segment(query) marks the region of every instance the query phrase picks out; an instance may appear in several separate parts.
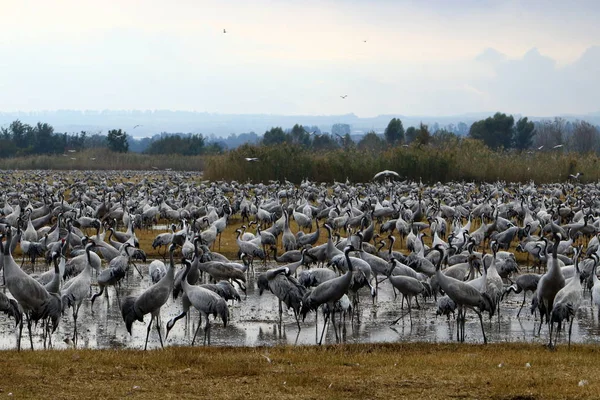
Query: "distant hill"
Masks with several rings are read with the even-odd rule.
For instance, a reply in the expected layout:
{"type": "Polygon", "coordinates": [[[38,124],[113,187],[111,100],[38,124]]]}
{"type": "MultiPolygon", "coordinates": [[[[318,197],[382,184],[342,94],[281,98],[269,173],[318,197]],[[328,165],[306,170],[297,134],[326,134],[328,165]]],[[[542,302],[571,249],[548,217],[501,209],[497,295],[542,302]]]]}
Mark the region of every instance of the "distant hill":
{"type": "MultiPolygon", "coordinates": [[[[307,126],[316,126],[323,132],[331,132],[331,125],[338,123],[349,124],[353,135],[358,135],[373,130],[381,134],[391,119],[397,117],[401,119],[405,128],[415,126],[422,122],[431,126],[436,123],[441,127],[462,122],[470,126],[474,121],[491,116],[495,112],[483,113],[472,113],[450,116],[423,116],[381,115],[374,117],[362,118],[353,114],[337,115],[301,115],[239,114],[221,114],[198,112],[161,110],[149,111],[125,111],[113,110],[91,111],[59,110],[53,111],[0,113],[0,128],[19,118],[23,123],[34,124],[40,121],[50,123],[57,132],[75,132],[86,131],[90,133],[106,133],[108,129],[122,129],[135,138],[150,137],[165,132],[180,132],[199,133],[207,137],[227,137],[231,134],[239,134],[253,132],[260,136],[267,130],[274,126],[290,128],[297,123],[307,126]]],[[[568,120],[583,119],[595,125],[600,125],[600,112],[584,115],[563,115],[568,120]]],[[[536,120],[555,117],[533,117],[529,119],[536,120]]]]}

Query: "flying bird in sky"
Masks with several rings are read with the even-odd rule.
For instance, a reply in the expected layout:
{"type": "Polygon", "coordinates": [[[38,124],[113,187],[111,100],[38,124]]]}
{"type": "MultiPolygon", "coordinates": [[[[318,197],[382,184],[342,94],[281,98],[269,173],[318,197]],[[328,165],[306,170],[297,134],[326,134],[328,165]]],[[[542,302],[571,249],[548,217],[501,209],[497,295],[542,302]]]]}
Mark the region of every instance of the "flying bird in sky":
{"type": "Polygon", "coordinates": [[[223,33],[226,33],[226,29],[223,29],[223,33]]]}
{"type": "Polygon", "coordinates": [[[246,157],[245,160],[249,162],[255,162],[259,161],[259,159],[255,157],[246,157]]]}
{"type": "Polygon", "coordinates": [[[544,147],[544,145],[542,145],[538,147],[537,150],[542,150],[544,147]]]}
{"type": "Polygon", "coordinates": [[[556,145],[552,148],[554,149],[558,149],[563,147],[563,145],[561,144],[557,144],[559,145],[556,145]]]}
{"type": "Polygon", "coordinates": [[[135,129],[138,127],[144,126],[142,125],[138,125],[140,124],[136,125],[132,128],[135,129]]]}
{"type": "Polygon", "coordinates": [[[344,99],[348,96],[346,95],[341,95],[340,97],[343,99],[344,99]]]}

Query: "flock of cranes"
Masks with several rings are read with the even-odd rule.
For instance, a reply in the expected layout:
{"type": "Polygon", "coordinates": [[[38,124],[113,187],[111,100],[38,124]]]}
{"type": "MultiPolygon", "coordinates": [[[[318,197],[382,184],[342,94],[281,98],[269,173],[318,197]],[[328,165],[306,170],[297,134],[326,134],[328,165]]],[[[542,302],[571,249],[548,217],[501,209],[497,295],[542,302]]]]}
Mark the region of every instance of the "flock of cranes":
{"type": "Polygon", "coordinates": [[[260,295],[270,291],[279,303],[279,324],[289,317],[283,306],[292,311],[298,331],[310,313],[326,315],[318,343],[322,343],[327,327],[332,325],[336,339],[341,341],[335,316],[359,325],[362,309],[377,310],[380,290],[387,285],[400,300],[392,324],[407,318],[412,327],[414,307],[436,309],[436,315],[455,316],[456,339],[464,342],[466,317],[470,310],[479,318],[482,342],[487,343],[485,317],[506,318],[510,293],[523,294],[517,318],[531,296],[529,309],[539,320],[537,335],[548,324],[548,347],[553,349],[563,326],[568,327],[568,342],[570,346],[573,323],[588,291],[592,306],[600,310],[600,283],[596,274],[600,251],[600,187],[575,181],[550,185],[494,183],[453,183],[426,186],[418,182],[393,182],[394,171],[382,171],[385,181],[357,184],[337,182],[333,184],[274,182],[268,183],[204,182],[194,173],[119,172],[75,173],[27,172],[9,173],[0,195],[0,266],[5,290],[0,293],[0,310],[17,323],[17,349],[21,349],[23,325],[27,325],[30,348],[34,348],[33,334],[39,334],[45,347],[52,345],[52,335],[66,317],[73,320],[72,342],[76,345],[81,334],[77,323],[82,305],[89,302],[91,308],[113,291],[127,331],[131,334],[134,323],[148,318],[145,349],[154,325],[162,347],[172,328],[194,308],[201,315],[192,342],[193,346],[204,318],[204,343],[210,343],[211,316],[226,325],[232,322],[228,302],[245,301],[247,284],[256,284],[260,295]],[[170,231],[155,235],[151,245],[160,255],[145,268],[146,254],[136,233],[147,233],[159,222],[166,223],[170,231]],[[149,274],[151,285],[132,296],[122,298],[123,284],[137,275],[149,274]],[[160,310],[171,299],[180,303],[182,312],[168,320],[164,334],[160,310]],[[222,236],[234,233],[224,241],[235,245],[226,256],[220,253],[222,236]],[[17,250],[23,255],[18,263],[17,250]]]}

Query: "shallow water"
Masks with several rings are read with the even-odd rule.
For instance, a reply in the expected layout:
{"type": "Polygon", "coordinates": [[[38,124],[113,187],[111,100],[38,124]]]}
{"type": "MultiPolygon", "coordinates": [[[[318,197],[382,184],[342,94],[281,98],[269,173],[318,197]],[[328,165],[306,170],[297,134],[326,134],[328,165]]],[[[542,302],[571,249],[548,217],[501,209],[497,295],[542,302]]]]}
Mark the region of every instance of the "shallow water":
{"type": "MultiPolygon", "coordinates": [[[[224,328],[220,320],[213,321],[211,316],[211,345],[226,346],[269,346],[281,344],[297,344],[308,345],[317,343],[323,326],[323,314],[319,313],[317,327],[315,323],[315,313],[309,314],[299,330],[291,310],[283,312],[283,325],[279,325],[277,297],[268,292],[258,295],[255,276],[250,275],[246,299],[241,291],[242,302],[229,303],[230,311],[230,323],[224,328]]],[[[352,323],[349,316],[340,327],[341,342],[350,343],[397,342],[423,341],[428,342],[447,342],[456,340],[456,322],[435,315],[436,305],[433,299],[426,301],[419,299],[421,309],[413,309],[411,325],[408,315],[391,327],[391,323],[408,309],[400,310],[400,297],[395,300],[389,283],[385,282],[379,286],[377,305],[373,305],[368,290],[363,289],[360,294],[359,318],[352,323]]],[[[121,316],[114,288],[108,288],[108,297],[98,297],[92,310],[90,300],[85,300],[79,311],[77,348],[143,348],[150,315],[144,316],[145,323],[135,322],[132,329],[132,336],[128,334],[121,316]]],[[[502,302],[500,323],[495,315],[491,321],[485,314],[484,327],[489,342],[523,342],[546,343],[548,339],[548,327],[543,325],[540,337],[534,337],[540,321],[529,313],[530,294],[519,319],[515,317],[522,300],[522,294],[516,295],[512,294],[502,302]]],[[[584,299],[573,325],[572,341],[578,343],[600,343],[600,330],[596,310],[591,310],[589,292],[584,292],[584,299]]],[[[194,309],[186,326],[186,317],[178,321],[165,342],[166,346],[190,344],[198,322],[198,313],[194,309]]],[[[146,266],[142,266],[143,278],[132,268],[120,291],[120,298],[141,293],[150,284],[146,266]]],[[[62,318],[58,329],[52,337],[54,348],[61,349],[73,346],[70,340],[73,333],[72,310],[68,309],[62,318]]],[[[14,321],[0,314],[0,349],[15,349],[17,340],[17,330],[14,326],[14,321]]],[[[465,342],[483,343],[478,317],[472,311],[468,311],[465,332],[465,342]]],[[[167,304],[161,309],[162,333],[164,338],[167,321],[179,314],[182,310],[181,301],[170,298],[167,304]]],[[[154,325],[149,335],[148,348],[160,348],[160,341],[154,325]]],[[[337,343],[333,326],[329,324],[322,343],[337,343]]],[[[44,347],[39,326],[34,332],[34,346],[37,350],[44,347]]],[[[26,326],[23,333],[23,348],[29,348],[26,326]]],[[[203,333],[200,329],[195,345],[202,345],[203,333]]],[[[558,345],[566,343],[567,337],[566,332],[561,334],[558,345]]],[[[340,316],[336,314],[336,321],[340,324],[340,316]]],[[[92,286],[92,292],[97,291],[97,286],[92,286]]]]}

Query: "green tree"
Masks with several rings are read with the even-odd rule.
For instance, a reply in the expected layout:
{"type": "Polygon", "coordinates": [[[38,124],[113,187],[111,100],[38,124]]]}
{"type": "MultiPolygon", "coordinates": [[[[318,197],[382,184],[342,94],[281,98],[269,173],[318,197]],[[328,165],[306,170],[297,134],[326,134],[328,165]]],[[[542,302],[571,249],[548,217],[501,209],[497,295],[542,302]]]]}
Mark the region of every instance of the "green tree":
{"type": "Polygon", "coordinates": [[[416,137],[417,133],[417,131],[415,127],[411,126],[412,127],[407,128],[405,134],[405,139],[406,143],[410,143],[414,141],[416,137]]]}
{"type": "Polygon", "coordinates": [[[476,140],[481,140],[489,147],[493,149],[498,149],[499,147],[510,148],[512,144],[513,134],[514,118],[503,113],[498,112],[492,117],[488,117],[487,119],[478,121],[472,124],[468,135],[476,140]]]}
{"type": "Polygon", "coordinates": [[[428,126],[424,124],[421,122],[419,126],[419,128],[416,133],[415,142],[419,145],[428,145],[431,139],[431,135],[429,131],[428,126]]]}
{"type": "Polygon", "coordinates": [[[295,144],[299,144],[309,148],[311,139],[309,134],[306,131],[302,125],[295,124],[292,129],[289,136],[291,143],[295,144]]]}
{"type": "Polygon", "coordinates": [[[371,131],[364,136],[360,141],[357,146],[359,150],[378,152],[385,150],[386,144],[384,140],[373,131],[371,131]]]}
{"type": "Polygon", "coordinates": [[[111,151],[120,152],[124,153],[128,151],[129,145],[127,141],[127,136],[125,132],[120,129],[116,130],[114,129],[109,131],[107,137],[108,147],[111,151]]]}
{"type": "Polygon", "coordinates": [[[315,134],[314,138],[312,142],[312,148],[316,150],[332,150],[336,149],[340,146],[334,138],[328,134],[315,134]]]}
{"type": "Polygon", "coordinates": [[[570,142],[570,147],[574,150],[581,153],[593,152],[597,150],[600,142],[600,133],[596,127],[585,121],[576,121],[573,125],[573,130],[570,142]]]}
{"type": "Polygon", "coordinates": [[[351,130],[350,125],[348,124],[337,123],[337,124],[332,125],[332,131],[331,133],[336,136],[341,137],[345,136],[346,134],[350,134],[351,130]]]}
{"type": "Polygon", "coordinates": [[[439,129],[431,138],[431,143],[435,146],[440,146],[444,144],[454,144],[458,142],[461,138],[456,134],[446,129],[439,129]]]}
{"type": "Polygon", "coordinates": [[[268,146],[271,145],[275,145],[280,144],[286,141],[286,135],[281,127],[274,127],[267,131],[266,131],[263,137],[263,144],[268,146]]]}
{"type": "Polygon", "coordinates": [[[38,122],[36,126],[33,128],[35,135],[35,139],[34,152],[37,154],[48,154],[58,152],[60,151],[61,143],[64,140],[59,140],[59,138],[54,136],[54,131],[53,127],[46,123],[38,122]]]}
{"type": "Polygon", "coordinates": [[[533,122],[529,121],[527,117],[518,120],[515,126],[514,133],[514,147],[520,150],[524,150],[528,148],[532,145],[535,134],[535,127],[533,122]]]}
{"type": "Polygon", "coordinates": [[[20,120],[15,120],[10,124],[9,129],[11,134],[12,140],[16,146],[21,149],[27,148],[31,144],[28,141],[28,135],[31,130],[31,126],[27,124],[23,124],[20,120]]]}
{"type": "Polygon", "coordinates": [[[389,123],[385,130],[385,135],[386,141],[390,144],[395,145],[403,142],[404,138],[404,134],[405,134],[402,122],[399,118],[393,118],[389,123]]]}

